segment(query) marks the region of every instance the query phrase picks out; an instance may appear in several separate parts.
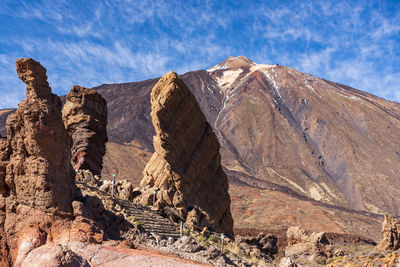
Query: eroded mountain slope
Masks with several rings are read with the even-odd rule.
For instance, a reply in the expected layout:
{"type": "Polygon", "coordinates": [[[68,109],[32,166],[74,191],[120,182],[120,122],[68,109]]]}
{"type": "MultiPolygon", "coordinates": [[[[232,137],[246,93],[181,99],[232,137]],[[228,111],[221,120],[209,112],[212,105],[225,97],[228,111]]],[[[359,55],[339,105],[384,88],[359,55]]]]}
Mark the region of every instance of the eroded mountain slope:
{"type": "Polygon", "coordinates": [[[256,178],[285,186],[300,194],[322,202],[358,210],[377,212],[387,211],[396,214],[400,212],[400,201],[397,197],[400,180],[398,167],[400,143],[399,144],[400,126],[399,116],[400,107],[398,103],[387,101],[351,88],[323,80],[286,67],[262,65],[247,62],[237,65],[238,58],[231,58],[209,70],[224,92],[224,106],[214,124],[221,136],[221,144],[237,160],[234,165],[232,160],[224,161],[226,167],[242,171],[256,178]]]}

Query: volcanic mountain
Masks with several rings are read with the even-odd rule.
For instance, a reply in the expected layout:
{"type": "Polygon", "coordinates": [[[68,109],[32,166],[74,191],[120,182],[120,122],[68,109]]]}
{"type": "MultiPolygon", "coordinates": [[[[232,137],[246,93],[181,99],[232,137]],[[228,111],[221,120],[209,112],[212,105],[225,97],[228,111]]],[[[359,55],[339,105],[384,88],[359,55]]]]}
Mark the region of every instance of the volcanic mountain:
{"type": "MultiPolygon", "coordinates": [[[[218,138],[221,146],[222,163],[229,180],[235,229],[283,230],[292,225],[298,225],[309,230],[359,234],[377,239],[380,229],[381,213],[387,212],[400,216],[400,201],[398,197],[400,184],[400,104],[382,99],[349,87],[312,76],[284,66],[255,64],[244,56],[229,58],[210,69],[190,72],[181,76],[186,85],[191,89],[218,138]]],[[[102,176],[107,179],[115,172],[120,179],[128,179],[138,184],[142,178],[142,172],[153,151],[152,139],[155,134],[150,117],[150,93],[158,78],[139,82],[118,84],[104,84],[95,88],[108,102],[108,134],[109,138],[102,176]]],[[[0,123],[11,111],[4,111],[0,116],[0,123]]]]}

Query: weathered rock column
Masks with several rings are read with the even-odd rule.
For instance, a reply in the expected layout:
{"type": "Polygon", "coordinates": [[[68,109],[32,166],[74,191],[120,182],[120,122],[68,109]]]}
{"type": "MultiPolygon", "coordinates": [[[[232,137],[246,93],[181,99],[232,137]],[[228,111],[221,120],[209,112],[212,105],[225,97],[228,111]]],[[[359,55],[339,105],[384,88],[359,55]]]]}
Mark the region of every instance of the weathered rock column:
{"type": "Polygon", "coordinates": [[[392,215],[388,214],[384,214],[384,221],[382,227],[382,239],[380,243],[378,244],[378,248],[382,250],[395,250],[400,249],[400,219],[394,219],[392,215]]]}
{"type": "MultiPolygon", "coordinates": [[[[194,96],[177,74],[173,72],[169,72],[159,80],[151,92],[152,120],[156,133],[153,143],[155,151],[144,170],[144,177],[140,185],[153,187],[147,193],[157,189],[157,203],[165,202],[176,209],[180,215],[199,227],[208,226],[232,236],[233,221],[230,210],[230,197],[228,191],[228,180],[222,168],[218,142],[217,138],[202,112],[194,96]]],[[[144,195],[143,201],[147,201],[148,196],[144,195]]]]}
{"type": "Polygon", "coordinates": [[[33,59],[23,58],[16,61],[18,77],[26,84],[27,96],[20,104],[15,114],[9,116],[7,123],[7,138],[11,146],[11,151],[5,180],[11,195],[15,197],[17,203],[50,211],[70,212],[73,195],[73,178],[70,160],[71,139],[64,127],[61,116],[61,102],[59,97],[51,93],[51,89],[47,81],[46,69],[33,59]]]}
{"type": "Polygon", "coordinates": [[[107,141],[107,102],[99,93],[94,90],[74,85],[66,97],[66,102],[63,108],[62,114],[64,123],[72,138],[73,142],[71,153],[72,154],[71,163],[75,170],[85,169],[89,170],[96,175],[100,175],[102,170],[103,158],[106,149],[105,144],[107,141]]]}

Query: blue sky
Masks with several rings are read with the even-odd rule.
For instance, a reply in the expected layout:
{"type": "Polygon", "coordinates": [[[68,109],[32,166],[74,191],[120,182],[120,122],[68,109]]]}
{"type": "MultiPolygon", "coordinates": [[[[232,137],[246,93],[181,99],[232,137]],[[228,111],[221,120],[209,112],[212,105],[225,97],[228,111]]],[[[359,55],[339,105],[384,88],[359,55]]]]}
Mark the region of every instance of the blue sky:
{"type": "Polygon", "coordinates": [[[191,70],[206,69],[222,61],[229,56],[243,55],[257,63],[286,65],[313,75],[346,84],[391,100],[400,101],[400,1],[212,1],[136,0],[70,1],[64,0],[42,1],[18,1],[0,0],[0,108],[15,107],[25,96],[25,86],[18,78],[15,71],[15,60],[22,57],[31,57],[39,61],[46,67],[50,85],[58,95],[66,94],[74,84],[91,87],[106,83],[115,83],[137,81],[162,75],[172,69],[181,74],[191,70]]]}

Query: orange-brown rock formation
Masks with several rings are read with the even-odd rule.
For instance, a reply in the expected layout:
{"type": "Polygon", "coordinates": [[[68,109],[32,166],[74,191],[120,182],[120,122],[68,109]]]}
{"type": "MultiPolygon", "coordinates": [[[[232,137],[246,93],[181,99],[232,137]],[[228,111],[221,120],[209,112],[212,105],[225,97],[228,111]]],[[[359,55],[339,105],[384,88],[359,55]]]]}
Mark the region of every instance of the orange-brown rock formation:
{"type": "MultiPolygon", "coordinates": [[[[178,211],[179,215],[188,219],[195,225],[202,227],[207,226],[212,227],[219,231],[232,235],[233,221],[230,210],[230,197],[228,193],[228,183],[227,178],[222,168],[218,142],[217,138],[202,112],[196,100],[188,88],[176,73],[170,71],[155,85],[151,93],[151,102],[152,110],[151,115],[156,134],[153,139],[155,152],[145,168],[144,175],[141,185],[153,187],[148,192],[159,189],[156,198],[158,204],[166,203],[168,206],[172,206],[178,211]]],[[[150,196],[145,194],[144,201],[149,201],[150,196]]]]}
{"type": "Polygon", "coordinates": [[[400,249],[400,219],[394,219],[392,215],[388,214],[384,214],[384,220],[382,228],[382,239],[378,246],[379,249],[384,250],[395,250],[400,249]]]}
{"type": "Polygon", "coordinates": [[[58,96],[52,94],[47,81],[46,70],[37,62],[32,59],[25,58],[17,61],[17,72],[20,79],[26,83],[27,97],[20,104],[15,114],[9,116],[7,122],[7,140],[1,138],[0,145],[0,187],[1,191],[0,220],[0,252],[5,262],[13,262],[18,266],[25,254],[29,252],[30,247],[40,246],[45,234],[42,229],[46,223],[56,221],[53,215],[68,216],[72,213],[72,203],[74,191],[73,176],[70,164],[70,154],[71,140],[63,125],[61,117],[61,102],[58,96]],[[8,166],[4,172],[4,165],[8,166]]]}
{"type": "Polygon", "coordinates": [[[9,116],[7,122],[7,137],[11,146],[10,160],[7,167],[6,182],[11,195],[15,197],[18,204],[45,209],[53,209],[63,212],[71,212],[71,208],[73,184],[71,169],[69,161],[70,155],[71,139],[64,127],[61,117],[61,103],[60,98],[52,93],[47,81],[46,70],[37,62],[32,59],[19,59],[17,63],[17,72],[20,79],[26,83],[27,97],[20,104],[15,114],[9,116]]]}
{"type": "Polygon", "coordinates": [[[75,170],[84,169],[90,170],[94,175],[100,175],[102,169],[103,159],[105,152],[105,144],[107,141],[107,104],[105,99],[98,93],[94,90],[74,85],[66,98],[66,102],[63,108],[62,114],[65,126],[71,135],[73,142],[71,153],[72,157],[71,162],[75,170]]]}

